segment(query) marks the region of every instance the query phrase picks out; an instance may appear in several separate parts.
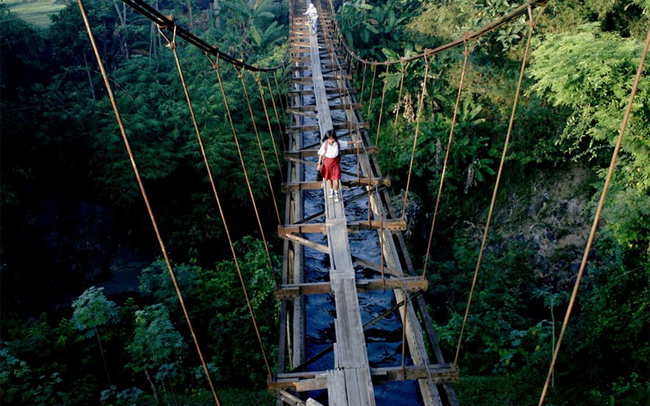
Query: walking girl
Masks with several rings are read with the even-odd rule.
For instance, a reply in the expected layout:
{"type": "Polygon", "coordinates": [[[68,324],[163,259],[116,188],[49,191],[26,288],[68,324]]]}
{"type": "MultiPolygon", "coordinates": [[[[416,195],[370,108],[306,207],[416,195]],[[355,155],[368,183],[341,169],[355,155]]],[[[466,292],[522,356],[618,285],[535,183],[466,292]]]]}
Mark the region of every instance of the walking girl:
{"type": "Polygon", "coordinates": [[[328,130],[323,138],[323,142],[318,152],[318,164],[317,169],[328,183],[329,187],[328,198],[334,198],[335,203],[339,201],[339,191],[341,175],[341,168],[340,164],[341,160],[341,150],[347,148],[349,142],[343,141],[339,141],[334,130],[328,130]]]}

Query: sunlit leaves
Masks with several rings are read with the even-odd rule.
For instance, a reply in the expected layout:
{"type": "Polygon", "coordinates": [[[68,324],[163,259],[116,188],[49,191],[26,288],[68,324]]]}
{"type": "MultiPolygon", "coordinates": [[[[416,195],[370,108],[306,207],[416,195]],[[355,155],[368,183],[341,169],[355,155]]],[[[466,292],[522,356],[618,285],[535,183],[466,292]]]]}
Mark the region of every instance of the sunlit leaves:
{"type": "MultiPolygon", "coordinates": [[[[582,26],[579,33],[552,36],[534,52],[531,72],[536,81],[532,88],[546,96],[553,104],[571,108],[573,112],[567,122],[562,141],[576,158],[583,156],[600,159],[603,177],[621,127],[641,52],[642,44],[632,39],[623,39],[615,34],[600,32],[597,25],[582,26]]],[[[610,209],[604,213],[621,241],[629,244],[649,242],[650,221],[647,211],[650,186],[650,124],[650,110],[646,102],[649,98],[650,82],[646,74],[641,79],[618,159],[619,171],[611,188],[610,209]]]]}

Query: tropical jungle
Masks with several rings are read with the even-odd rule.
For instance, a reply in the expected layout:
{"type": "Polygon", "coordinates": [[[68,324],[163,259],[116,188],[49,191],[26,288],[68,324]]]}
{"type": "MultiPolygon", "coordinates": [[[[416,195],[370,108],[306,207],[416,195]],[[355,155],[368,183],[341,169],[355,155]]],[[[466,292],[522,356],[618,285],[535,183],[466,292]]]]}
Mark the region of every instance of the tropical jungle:
{"type": "MultiPolygon", "coordinates": [[[[256,153],[256,137],[237,70],[223,68],[222,77],[248,169],[272,259],[271,267],[253,210],[217,78],[200,49],[179,39],[177,47],[208,155],[215,157],[210,165],[226,218],[235,219],[227,234],[208,182],[172,52],[155,25],[121,1],[83,0],[118,104],[158,228],[154,228],[126,150],[79,7],[78,1],[6,0],[0,3],[0,284],[0,404],[5,405],[215,405],[203,365],[209,369],[222,405],[275,405],[277,400],[266,388],[266,370],[237,271],[243,274],[264,347],[272,364],[277,358],[280,303],[274,296],[274,274],[282,263],[282,239],[275,234],[275,203],[256,153]],[[172,281],[157,234],[176,272],[172,281]],[[195,350],[194,339],[201,343],[204,359],[195,350]],[[185,307],[192,319],[192,332],[186,322],[185,307]]],[[[650,61],[638,71],[650,25],[650,0],[550,0],[537,15],[513,126],[510,117],[530,27],[528,15],[429,60],[422,117],[415,117],[425,71],[421,63],[394,64],[392,70],[356,67],[355,84],[373,129],[383,102],[386,115],[378,137],[380,166],[391,176],[393,196],[402,196],[410,180],[407,243],[416,269],[426,268],[429,287],[424,296],[445,357],[454,359],[488,216],[492,218],[459,359],[460,379],[454,385],[461,406],[537,405],[583,262],[585,267],[545,401],[546,406],[650,405],[650,61]],[[621,129],[637,72],[640,78],[626,127],[621,129]],[[503,171],[493,213],[488,213],[499,169],[503,171]],[[416,124],[419,132],[412,177],[408,178],[416,124]],[[435,235],[429,238],[434,208],[439,197],[435,235]],[[370,87],[373,76],[386,82],[385,90],[370,87]],[[507,156],[502,160],[505,133],[512,133],[507,156]],[[446,150],[453,119],[455,142],[446,150]],[[463,93],[455,108],[462,71],[463,93]],[[440,177],[445,176],[444,190],[438,195],[440,177]],[[598,218],[593,242],[589,234],[598,218]]],[[[354,0],[332,2],[345,42],[359,58],[375,61],[398,60],[458,40],[524,4],[503,0],[354,0]]],[[[266,68],[284,64],[289,33],[288,0],[152,0],[149,5],[176,19],[178,25],[237,60],[266,68]]],[[[279,69],[276,77],[280,95],[252,91],[250,97],[281,103],[288,90],[289,69],[279,69]]],[[[280,184],[281,162],[267,161],[277,189],[280,184]]],[[[281,142],[264,138],[264,149],[281,148],[281,142]]],[[[284,118],[271,115],[272,126],[283,126],[284,118]]],[[[256,89],[256,75],[248,75],[249,89],[256,89]]],[[[265,123],[264,113],[255,110],[256,122],[265,123]]]]}

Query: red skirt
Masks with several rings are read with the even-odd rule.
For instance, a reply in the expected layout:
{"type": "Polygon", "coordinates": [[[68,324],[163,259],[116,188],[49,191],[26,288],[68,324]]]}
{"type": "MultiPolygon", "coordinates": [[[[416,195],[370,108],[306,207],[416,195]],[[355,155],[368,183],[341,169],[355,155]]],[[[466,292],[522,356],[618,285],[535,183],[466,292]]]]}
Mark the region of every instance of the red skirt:
{"type": "Polygon", "coordinates": [[[323,164],[321,168],[321,174],[325,180],[341,180],[341,169],[340,164],[341,158],[340,156],[336,158],[331,158],[325,157],[323,164]]]}

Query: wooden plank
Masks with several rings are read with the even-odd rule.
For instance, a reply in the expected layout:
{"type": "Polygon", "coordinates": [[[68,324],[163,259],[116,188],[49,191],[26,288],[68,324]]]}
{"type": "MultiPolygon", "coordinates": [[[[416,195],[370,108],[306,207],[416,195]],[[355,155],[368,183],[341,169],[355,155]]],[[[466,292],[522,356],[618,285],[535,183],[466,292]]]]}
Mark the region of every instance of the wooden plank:
{"type": "Polygon", "coordinates": [[[385,275],[391,275],[399,277],[403,276],[403,271],[396,270],[387,266],[381,267],[381,264],[374,263],[355,256],[354,259],[354,264],[360,265],[368,269],[370,269],[380,273],[383,271],[385,275]]]}
{"type": "MultiPolygon", "coordinates": [[[[288,111],[290,115],[291,114],[305,117],[316,118],[317,118],[317,115],[315,113],[303,111],[288,111]]],[[[290,108],[289,110],[291,110],[290,108]]]]}
{"type": "Polygon", "coordinates": [[[320,233],[325,234],[326,232],[326,228],[325,224],[321,223],[315,224],[304,224],[282,225],[278,226],[278,236],[283,237],[288,234],[320,233]]]}
{"type": "Polygon", "coordinates": [[[347,403],[351,405],[358,405],[363,406],[369,404],[362,397],[362,393],[361,388],[358,383],[357,370],[352,368],[347,368],[343,370],[345,378],[346,386],[347,403]]]}
{"type": "MultiPolygon", "coordinates": [[[[341,181],[341,185],[347,187],[370,186],[378,186],[380,185],[391,186],[391,178],[387,177],[380,177],[374,178],[363,177],[361,178],[355,178],[341,181]]],[[[281,191],[285,193],[300,190],[313,190],[322,188],[323,184],[322,182],[312,181],[307,181],[305,182],[284,182],[281,186],[281,191]]],[[[302,163],[315,165],[314,163],[306,161],[302,161],[302,163]]],[[[291,158],[295,161],[295,158],[291,158]]]]}
{"type": "Polygon", "coordinates": [[[283,238],[290,240],[302,246],[306,246],[315,250],[322,253],[329,254],[329,247],[324,245],[313,242],[302,237],[297,236],[293,234],[284,234],[283,238]]]}
{"type": "MultiPolygon", "coordinates": [[[[356,280],[356,286],[357,292],[363,292],[381,290],[403,289],[409,291],[422,291],[428,289],[428,280],[417,277],[397,278],[386,278],[382,281],[381,279],[362,279],[356,280]]],[[[275,296],[280,300],[291,299],[300,295],[333,293],[331,282],[316,282],[314,283],[307,283],[285,284],[279,285],[275,291],[275,296]]]]}
{"type": "Polygon", "coordinates": [[[346,395],[344,374],[342,370],[337,369],[327,371],[328,383],[328,401],[330,406],[349,406],[346,395]]]}
{"type": "Polygon", "coordinates": [[[325,374],[314,377],[316,378],[311,379],[298,381],[295,386],[295,390],[299,392],[304,392],[316,390],[323,389],[327,387],[327,376],[325,374]]]}
{"type": "MultiPolygon", "coordinates": [[[[286,158],[300,157],[304,157],[317,156],[318,149],[314,148],[313,149],[308,149],[299,150],[291,151],[285,151],[284,154],[286,158]]],[[[341,155],[350,154],[356,154],[357,148],[353,146],[345,148],[341,148],[341,155]]],[[[365,151],[369,153],[376,153],[379,149],[375,146],[371,146],[363,149],[362,151],[365,151]]]]}
{"type": "MultiPolygon", "coordinates": [[[[333,127],[336,130],[347,130],[351,128],[356,131],[361,129],[368,128],[370,124],[363,122],[365,123],[356,123],[352,124],[345,122],[335,123],[334,122],[333,127]]],[[[317,131],[321,128],[317,125],[304,125],[306,126],[294,127],[289,127],[286,129],[287,133],[298,132],[313,131],[317,131]]]]}
{"type": "MultiPolygon", "coordinates": [[[[286,110],[289,112],[295,112],[296,110],[303,111],[316,111],[318,106],[314,105],[301,105],[303,106],[293,107],[286,110]]],[[[337,104],[329,104],[330,110],[345,110],[350,108],[350,106],[349,105],[337,104]]],[[[355,108],[361,108],[361,104],[356,104],[351,107],[355,108]]]]}
{"type": "MultiPolygon", "coordinates": [[[[286,92],[288,96],[297,95],[309,95],[313,94],[313,89],[309,88],[311,89],[294,90],[286,92]]],[[[328,92],[328,98],[337,97],[340,95],[338,92],[328,92]]],[[[351,94],[356,94],[356,89],[346,89],[344,95],[351,94]]]]}
{"type": "Polygon", "coordinates": [[[306,406],[305,402],[304,402],[295,396],[289,393],[284,390],[278,390],[279,394],[279,396],[278,396],[282,402],[288,404],[292,406],[306,406]]]}
{"type": "MultiPolygon", "coordinates": [[[[420,366],[406,366],[404,369],[400,366],[396,366],[368,368],[373,382],[396,381],[423,379],[431,378],[435,383],[456,382],[459,378],[460,371],[449,364],[432,364],[420,366]]],[[[302,387],[317,386],[317,382],[323,382],[318,378],[329,371],[312,371],[310,372],[298,372],[277,374],[275,383],[269,383],[269,388],[278,389],[289,389],[296,388],[299,381],[313,381],[300,386],[302,387]]]]}
{"type": "MultiPolygon", "coordinates": [[[[347,223],[348,232],[354,233],[363,230],[377,230],[381,229],[393,231],[396,230],[406,230],[406,222],[398,219],[399,220],[385,220],[381,221],[373,220],[369,223],[366,221],[356,221],[347,223]]],[[[326,233],[326,226],[322,223],[314,223],[310,224],[291,224],[278,226],[278,235],[282,237],[288,234],[293,234],[326,233]]]]}
{"type": "Polygon", "coordinates": [[[389,367],[371,368],[372,376],[390,381],[397,381],[421,379],[430,379],[436,384],[441,383],[456,382],[459,378],[459,371],[450,365],[445,367],[439,367],[435,368],[431,366],[407,366],[403,369],[400,367],[389,367]]]}

